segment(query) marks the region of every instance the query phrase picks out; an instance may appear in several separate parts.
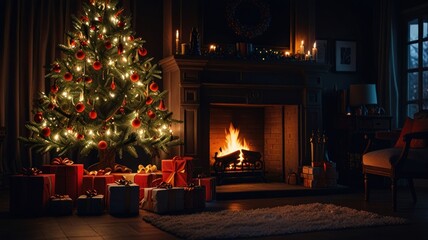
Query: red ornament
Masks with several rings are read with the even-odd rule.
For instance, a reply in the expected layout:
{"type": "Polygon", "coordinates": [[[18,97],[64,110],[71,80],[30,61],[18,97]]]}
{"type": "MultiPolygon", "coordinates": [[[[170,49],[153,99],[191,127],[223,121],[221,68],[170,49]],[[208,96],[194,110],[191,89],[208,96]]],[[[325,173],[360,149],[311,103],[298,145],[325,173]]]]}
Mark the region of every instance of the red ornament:
{"type": "Polygon", "coordinates": [[[98,118],[97,117],[97,112],[95,110],[91,110],[89,113],[89,118],[94,119],[98,118]]]}
{"type": "Polygon", "coordinates": [[[77,133],[76,137],[79,141],[80,140],[84,139],[84,135],[79,133],[77,133]]]}
{"type": "Polygon", "coordinates": [[[93,64],[93,68],[96,70],[99,70],[103,67],[102,66],[101,62],[97,61],[96,60],[93,64]]]}
{"type": "Polygon", "coordinates": [[[83,60],[85,58],[85,54],[83,50],[78,50],[75,55],[78,60],[83,60]]]}
{"type": "Polygon", "coordinates": [[[65,81],[71,81],[73,79],[73,75],[69,72],[65,73],[63,77],[65,81]]]}
{"type": "Polygon", "coordinates": [[[151,91],[155,92],[158,91],[159,88],[157,83],[153,82],[152,82],[149,87],[151,91]]]}
{"type": "Polygon", "coordinates": [[[85,82],[88,83],[92,83],[93,79],[91,77],[87,76],[85,78],[85,82]]]}
{"type": "Polygon", "coordinates": [[[160,100],[158,108],[160,111],[164,111],[167,110],[164,104],[163,100],[160,100]]]}
{"type": "Polygon", "coordinates": [[[139,80],[139,76],[137,72],[136,74],[135,71],[130,77],[131,81],[133,82],[137,82],[139,80]]]}
{"type": "Polygon", "coordinates": [[[81,46],[87,46],[88,44],[85,40],[81,40],[80,42],[81,46]]]}
{"type": "Polygon", "coordinates": [[[50,136],[51,132],[50,128],[48,127],[44,127],[46,128],[43,128],[41,132],[43,136],[48,137],[50,136]]]}
{"type": "Polygon", "coordinates": [[[144,48],[142,47],[138,49],[138,54],[143,57],[147,55],[147,50],[144,48]]]}
{"type": "Polygon", "coordinates": [[[112,45],[112,43],[108,40],[107,40],[104,45],[105,45],[106,50],[107,49],[111,49],[112,45]]]}
{"type": "Polygon", "coordinates": [[[94,25],[91,25],[90,29],[93,31],[96,31],[97,29],[98,28],[94,25]]]}
{"type": "Polygon", "coordinates": [[[60,65],[56,64],[55,64],[52,69],[54,72],[59,73],[61,72],[61,68],[60,65]]]}
{"type": "Polygon", "coordinates": [[[114,83],[114,79],[111,83],[111,89],[114,90],[115,90],[116,86],[115,81],[114,83]]]}
{"type": "Polygon", "coordinates": [[[149,96],[146,98],[146,105],[149,105],[153,103],[153,98],[149,96]]]}
{"type": "Polygon", "coordinates": [[[117,26],[120,27],[124,27],[125,25],[126,24],[122,21],[118,21],[117,26]]]}
{"type": "Polygon", "coordinates": [[[89,20],[89,18],[87,16],[83,16],[79,19],[84,22],[90,21],[89,20]]]}
{"type": "Polygon", "coordinates": [[[133,41],[134,40],[134,36],[132,35],[131,34],[128,38],[129,41],[133,41]]]}
{"type": "Polygon", "coordinates": [[[99,140],[98,147],[98,148],[102,150],[106,149],[108,145],[106,141],[102,140],[100,142],[99,140]]]}
{"type": "Polygon", "coordinates": [[[55,85],[52,85],[50,89],[51,93],[55,94],[56,93],[57,93],[59,89],[58,85],[54,84],[55,85]]]}
{"type": "Polygon", "coordinates": [[[99,34],[98,37],[98,39],[103,39],[105,37],[101,34],[99,34]]]}
{"type": "Polygon", "coordinates": [[[123,114],[121,115],[125,114],[125,109],[122,107],[120,107],[117,113],[118,114],[123,114]]]}
{"type": "Polygon", "coordinates": [[[120,56],[123,52],[123,46],[120,42],[117,48],[118,48],[118,53],[120,56]]]}
{"type": "Polygon", "coordinates": [[[76,111],[79,113],[83,112],[85,109],[85,105],[81,102],[80,102],[76,104],[75,107],[76,111]]]}
{"type": "Polygon", "coordinates": [[[51,103],[49,103],[48,108],[49,110],[53,110],[55,108],[55,104],[51,103]]]}
{"type": "Polygon", "coordinates": [[[80,77],[76,79],[77,84],[78,83],[82,82],[83,78],[82,80],[82,77],[80,77]]]}
{"type": "Polygon", "coordinates": [[[136,117],[132,122],[132,126],[135,128],[139,128],[141,126],[141,122],[139,118],[136,117]]]}
{"type": "Polygon", "coordinates": [[[76,45],[76,43],[74,39],[70,39],[69,44],[71,45],[69,46],[75,47],[76,45]]]}
{"type": "Polygon", "coordinates": [[[37,123],[41,123],[43,120],[43,116],[42,112],[38,112],[34,115],[33,120],[37,123]]]}
{"type": "Polygon", "coordinates": [[[156,115],[152,110],[148,110],[147,113],[148,116],[153,119],[154,117],[155,119],[156,115]]]}
{"type": "Polygon", "coordinates": [[[103,21],[103,19],[100,15],[100,17],[98,17],[98,21],[101,22],[103,21]]]}

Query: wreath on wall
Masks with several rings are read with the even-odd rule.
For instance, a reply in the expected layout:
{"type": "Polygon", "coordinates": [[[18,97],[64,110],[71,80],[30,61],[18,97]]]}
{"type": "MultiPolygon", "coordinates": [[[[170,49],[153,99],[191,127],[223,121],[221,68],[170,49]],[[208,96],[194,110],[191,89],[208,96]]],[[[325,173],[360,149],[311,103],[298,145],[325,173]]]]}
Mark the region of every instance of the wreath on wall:
{"type": "Polygon", "coordinates": [[[231,27],[237,36],[245,40],[249,40],[254,38],[264,33],[268,28],[270,24],[271,20],[270,8],[268,4],[264,1],[260,0],[233,0],[235,1],[230,1],[226,7],[226,16],[229,27],[231,27]],[[259,12],[258,17],[258,21],[254,24],[246,24],[241,21],[243,20],[239,18],[239,11],[243,4],[249,4],[250,7],[258,9],[259,12]]]}

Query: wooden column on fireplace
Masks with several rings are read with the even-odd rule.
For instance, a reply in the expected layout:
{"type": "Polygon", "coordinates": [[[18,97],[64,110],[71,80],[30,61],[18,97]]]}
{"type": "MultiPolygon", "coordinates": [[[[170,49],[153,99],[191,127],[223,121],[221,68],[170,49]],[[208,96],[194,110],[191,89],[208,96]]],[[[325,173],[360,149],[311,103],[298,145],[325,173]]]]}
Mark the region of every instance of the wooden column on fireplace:
{"type": "Polygon", "coordinates": [[[215,59],[191,56],[171,56],[161,60],[160,64],[163,70],[163,88],[169,92],[166,102],[175,119],[183,120],[183,124],[179,124],[173,129],[184,142],[182,146],[172,149],[170,155],[182,155],[193,156],[195,160],[194,164],[196,168],[204,173],[210,173],[210,159],[209,132],[209,107],[214,104],[251,105],[298,105],[299,117],[299,134],[298,165],[309,164],[309,138],[313,130],[322,129],[322,104],[321,100],[322,84],[322,75],[329,71],[330,66],[311,62],[274,62],[248,61],[236,59],[215,59]]]}

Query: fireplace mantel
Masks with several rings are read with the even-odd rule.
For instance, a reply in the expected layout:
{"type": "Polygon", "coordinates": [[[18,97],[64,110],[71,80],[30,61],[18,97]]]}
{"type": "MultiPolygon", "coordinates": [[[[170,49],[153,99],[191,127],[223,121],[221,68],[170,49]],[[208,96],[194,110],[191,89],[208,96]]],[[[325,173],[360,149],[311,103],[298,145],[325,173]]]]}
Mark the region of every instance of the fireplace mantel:
{"type": "Polygon", "coordinates": [[[329,71],[330,65],[308,62],[289,61],[279,62],[268,62],[237,59],[230,59],[208,58],[196,56],[169,56],[160,61],[163,73],[163,88],[168,91],[167,106],[176,119],[183,120],[183,124],[173,127],[173,131],[177,133],[184,142],[182,146],[173,150],[170,154],[192,156],[197,160],[194,164],[204,172],[209,172],[209,144],[209,107],[213,105],[233,105],[238,106],[261,105],[299,105],[301,123],[299,132],[301,141],[299,152],[299,165],[303,164],[309,160],[308,146],[310,134],[313,130],[322,129],[322,110],[321,106],[322,76],[329,71]]]}

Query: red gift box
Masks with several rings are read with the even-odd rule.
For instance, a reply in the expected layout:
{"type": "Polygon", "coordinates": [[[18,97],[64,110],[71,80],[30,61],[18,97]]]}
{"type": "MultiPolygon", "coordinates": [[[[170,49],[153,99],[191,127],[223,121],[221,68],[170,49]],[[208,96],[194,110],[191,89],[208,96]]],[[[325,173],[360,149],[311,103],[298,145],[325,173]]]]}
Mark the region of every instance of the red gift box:
{"type": "Polygon", "coordinates": [[[96,190],[98,194],[104,195],[107,200],[108,188],[107,184],[112,183],[114,183],[115,179],[112,175],[86,175],[84,176],[83,176],[81,192],[80,195],[84,194],[88,190],[96,190]]]}
{"type": "Polygon", "coordinates": [[[40,174],[38,175],[29,176],[23,175],[15,175],[10,177],[10,213],[15,215],[19,215],[38,216],[43,215],[48,209],[50,199],[51,195],[54,195],[55,187],[55,174],[40,174]]]}
{"type": "Polygon", "coordinates": [[[69,195],[75,201],[79,196],[80,190],[81,192],[83,173],[83,164],[73,164],[71,165],[43,165],[42,168],[43,173],[55,174],[56,178],[55,191],[56,194],[65,195],[69,195]]]}
{"type": "Polygon", "coordinates": [[[187,187],[192,179],[193,167],[192,162],[193,158],[189,157],[175,157],[171,160],[162,160],[162,175],[163,181],[169,183],[174,187],[187,187]]]}
{"type": "Polygon", "coordinates": [[[162,174],[156,173],[137,173],[134,178],[134,182],[139,185],[140,189],[140,200],[144,198],[144,188],[157,187],[152,184],[155,179],[162,178],[162,174]]]}
{"type": "Polygon", "coordinates": [[[216,199],[216,178],[214,177],[203,177],[201,178],[195,178],[194,177],[193,182],[195,185],[204,186],[206,190],[205,193],[205,200],[208,202],[216,199]]]}

